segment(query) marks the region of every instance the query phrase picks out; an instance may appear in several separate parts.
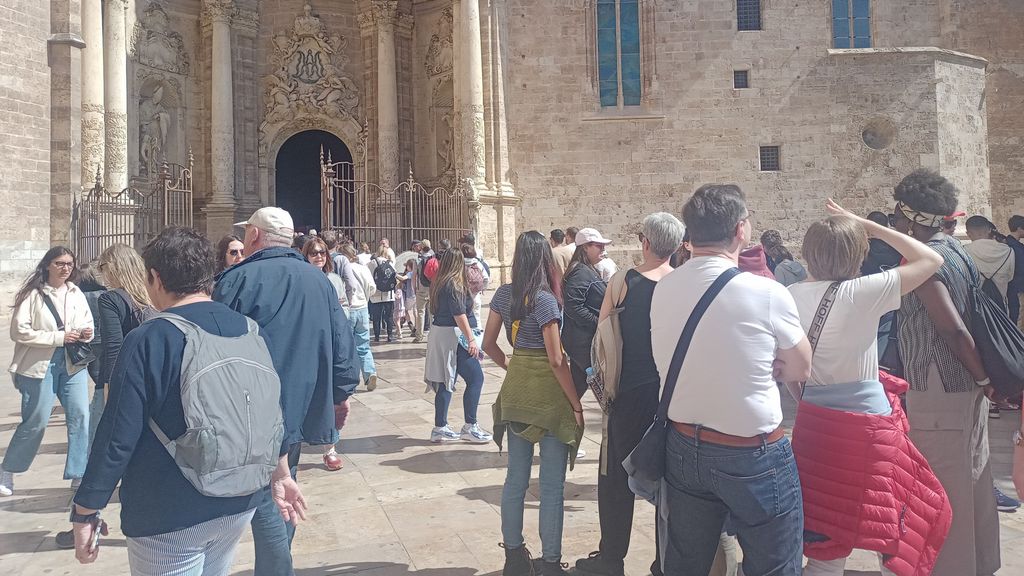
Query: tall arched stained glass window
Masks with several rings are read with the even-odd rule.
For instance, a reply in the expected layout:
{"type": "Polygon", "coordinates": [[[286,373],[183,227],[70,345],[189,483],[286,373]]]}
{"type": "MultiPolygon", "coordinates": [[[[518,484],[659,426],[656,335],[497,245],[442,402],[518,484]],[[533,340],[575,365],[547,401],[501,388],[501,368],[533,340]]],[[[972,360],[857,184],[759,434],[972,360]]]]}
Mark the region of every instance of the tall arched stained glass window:
{"type": "Polygon", "coordinates": [[[641,102],[641,57],[639,0],[596,0],[599,85],[601,107],[630,106],[638,106],[641,102]]]}

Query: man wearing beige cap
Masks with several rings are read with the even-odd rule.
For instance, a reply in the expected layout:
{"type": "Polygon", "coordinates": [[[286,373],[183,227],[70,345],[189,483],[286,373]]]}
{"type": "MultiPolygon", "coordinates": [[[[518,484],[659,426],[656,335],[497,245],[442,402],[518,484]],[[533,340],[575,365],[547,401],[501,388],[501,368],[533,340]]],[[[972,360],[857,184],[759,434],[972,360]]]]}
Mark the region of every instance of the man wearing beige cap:
{"type": "MultiPolygon", "coordinates": [[[[281,382],[281,403],[285,429],[281,455],[286,454],[294,478],[302,443],[329,446],[338,440],[334,407],[345,403],[358,384],[360,376],[351,327],[339,304],[337,293],[325,274],[309,264],[291,245],[294,228],[290,214],[281,208],[266,207],[258,210],[246,221],[236,225],[245,227],[245,245],[250,253],[244,261],[221,274],[217,279],[213,298],[255,321],[259,326],[281,382]]],[[[290,543],[295,531],[278,512],[273,500],[268,497],[258,506],[252,522],[255,551],[255,576],[286,576],[292,573],[290,543]]]]}

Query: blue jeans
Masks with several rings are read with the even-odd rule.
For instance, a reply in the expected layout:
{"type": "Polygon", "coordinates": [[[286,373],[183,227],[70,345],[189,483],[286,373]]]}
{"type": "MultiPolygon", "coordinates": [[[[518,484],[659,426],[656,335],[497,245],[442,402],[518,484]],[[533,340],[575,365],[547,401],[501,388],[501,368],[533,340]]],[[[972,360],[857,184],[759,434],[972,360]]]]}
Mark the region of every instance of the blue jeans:
{"type": "Polygon", "coordinates": [[[799,576],[801,572],[803,544],[803,515],[800,483],[789,440],[785,438],[756,448],[735,448],[694,440],[670,428],[666,451],[666,501],[669,512],[665,573],[682,576],[706,576],[713,563],[727,513],[743,550],[743,571],[748,576],[799,576]]]}
{"type": "Polygon", "coordinates": [[[40,379],[14,374],[15,385],[21,394],[21,422],[14,433],[2,463],[2,470],[13,473],[22,473],[28,470],[38,451],[56,398],[64,409],[67,428],[68,446],[63,479],[77,479],[83,476],[88,459],[89,439],[89,387],[87,371],[83,368],[73,375],[67,374],[64,348],[56,348],[52,356],[46,375],[40,379]]]}
{"type": "MultiPolygon", "coordinates": [[[[457,355],[457,374],[465,380],[466,384],[463,401],[465,424],[477,424],[477,411],[484,381],[484,376],[480,362],[475,358],[470,357],[468,353],[462,346],[458,346],[457,355]]],[[[435,426],[442,427],[448,425],[447,416],[453,393],[444,387],[439,387],[435,396],[435,426]]]]}
{"type": "MultiPolygon", "coordinates": [[[[547,561],[559,561],[561,557],[561,546],[563,527],[564,486],[570,447],[548,433],[540,441],[540,490],[539,531],[542,547],[542,558],[547,561]]],[[[529,484],[535,445],[510,430],[507,435],[508,466],[501,502],[501,526],[504,545],[509,548],[516,548],[524,545],[523,528],[525,497],[529,484]]]]}
{"type": "MultiPolygon", "coordinates": [[[[253,576],[289,576],[293,575],[292,557],[290,548],[295,532],[295,526],[285,522],[272,498],[269,490],[265,490],[251,521],[251,525],[255,550],[255,564],[253,576]]],[[[288,452],[288,463],[292,478],[296,478],[298,461],[301,451],[301,444],[294,444],[288,452]]]]}
{"type": "Polygon", "coordinates": [[[368,308],[349,309],[349,319],[352,326],[354,341],[356,352],[360,362],[363,381],[365,382],[369,376],[376,373],[375,365],[369,342],[370,317],[368,308]]]}

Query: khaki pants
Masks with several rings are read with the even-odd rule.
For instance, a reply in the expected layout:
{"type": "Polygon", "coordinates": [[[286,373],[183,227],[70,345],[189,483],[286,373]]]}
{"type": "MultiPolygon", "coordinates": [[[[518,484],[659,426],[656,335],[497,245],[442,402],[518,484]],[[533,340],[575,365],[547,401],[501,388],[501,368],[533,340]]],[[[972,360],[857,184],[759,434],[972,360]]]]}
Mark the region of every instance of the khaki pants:
{"type": "Polygon", "coordinates": [[[424,326],[428,310],[430,293],[428,289],[416,289],[415,323],[416,329],[416,338],[424,338],[424,326]]]}
{"type": "Polygon", "coordinates": [[[1000,528],[994,493],[988,442],[988,409],[990,404],[980,387],[959,394],[945,392],[936,367],[929,366],[926,391],[911,390],[907,393],[908,415],[911,428],[910,438],[926,458],[947,493],[953,512],[952,526],[932,572],[934,576],[992,575],[1000,568],[1000,528]]]}

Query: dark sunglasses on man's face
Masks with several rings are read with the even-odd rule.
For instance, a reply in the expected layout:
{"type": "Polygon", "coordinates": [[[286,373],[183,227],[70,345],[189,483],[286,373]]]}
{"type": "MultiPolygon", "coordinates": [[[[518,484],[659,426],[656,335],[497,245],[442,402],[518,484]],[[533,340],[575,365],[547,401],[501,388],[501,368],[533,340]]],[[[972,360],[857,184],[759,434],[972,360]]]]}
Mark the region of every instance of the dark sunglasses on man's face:
{"type": "Polygon", "coordinates": [[[240,256],[244,253],[242,249],[232,249],[227,252],[232,256],[240,256]]]}

